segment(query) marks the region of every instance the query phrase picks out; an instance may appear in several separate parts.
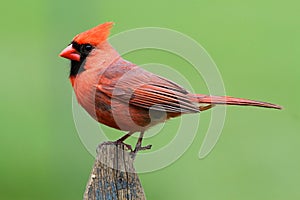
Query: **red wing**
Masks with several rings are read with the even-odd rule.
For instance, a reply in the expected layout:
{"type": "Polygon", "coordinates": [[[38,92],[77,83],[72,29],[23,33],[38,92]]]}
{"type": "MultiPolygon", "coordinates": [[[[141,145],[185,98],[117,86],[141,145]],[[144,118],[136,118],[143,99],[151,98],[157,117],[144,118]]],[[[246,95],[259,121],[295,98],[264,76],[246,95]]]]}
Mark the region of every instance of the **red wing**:
{"type": "Polygon", "coordinates": [[[113,84],[106,84],[112,81],[100,81],[97,87],[99,90],[112,98],[133,105],[148,109],[150,108],[156,110],[170,112],[192,113],[199,112],[198,106],[189,100],[188,96],[189,92],[175,83],[146,71],[140,68],[136,68],[135,70],[131,70],[131,72],[121,77],[118,81],[113,84]]]}

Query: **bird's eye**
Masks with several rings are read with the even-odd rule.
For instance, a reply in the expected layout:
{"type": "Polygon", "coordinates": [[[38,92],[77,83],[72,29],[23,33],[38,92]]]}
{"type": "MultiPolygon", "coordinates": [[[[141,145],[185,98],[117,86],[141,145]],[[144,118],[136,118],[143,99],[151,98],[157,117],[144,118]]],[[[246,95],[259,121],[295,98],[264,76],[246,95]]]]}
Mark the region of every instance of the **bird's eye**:
{"type": "Polygon", "coordinates": [[[82,44],[81,51],[82,53],[87,54],[93,49],[93,46],[89,44],[84,44],[83,46],[82,44]]]}

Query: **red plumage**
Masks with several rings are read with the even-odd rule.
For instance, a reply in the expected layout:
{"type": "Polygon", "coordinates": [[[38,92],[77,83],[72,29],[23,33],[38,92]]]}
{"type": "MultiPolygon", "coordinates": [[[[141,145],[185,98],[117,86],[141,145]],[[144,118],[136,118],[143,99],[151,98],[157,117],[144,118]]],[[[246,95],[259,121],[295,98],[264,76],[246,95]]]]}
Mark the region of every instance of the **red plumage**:
{"type": "Polygon", "coordinates": [[[96,46],[107,40],[108,37],[110,33],[110,29],[112,28],[113,24],[113,22],[107,22],[103,24],[101,24],[91,29],[81,33],[75,36],[73,39],[75,41],[79,44],[90,44],[96,46]]]}
{"type": "Polygon", "coordinates": [[[71,68],[70,79],[79,103],[91,116],[101,123],[111,127],[130,132],[116,142],[122,142],[128,137],[135,132],[142,132],[135,149],[135,153],[142,148],[141,143],[144,132],[150,127],[163,122],[170,118],[179,116],[182,114],[195,113],[209,109],[217,104],[254,106],[281,109],[278,105],[257,101],[239,98],[229,97],[212,96],[199,94],[193,94],[177,84],[169,80],[149,72],[123,59],[113,47],[106,41],[113,23],[107,22],[75,36],[72,43],[66,49],[62,51],[60,55],[71,60],[71,68]],[[201,104],[209,104],[204,106],[201,104]]]}

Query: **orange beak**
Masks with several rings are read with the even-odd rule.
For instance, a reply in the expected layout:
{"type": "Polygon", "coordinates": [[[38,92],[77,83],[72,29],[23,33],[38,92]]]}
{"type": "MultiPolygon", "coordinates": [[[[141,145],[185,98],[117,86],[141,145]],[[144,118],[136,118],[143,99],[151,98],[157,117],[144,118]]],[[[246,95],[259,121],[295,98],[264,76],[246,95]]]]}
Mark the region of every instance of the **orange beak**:
{"type": "Polygon", "coordinates": [[[80,55],[72,46],[72,44],[71,44],[65,48],[59,55],[60,56],[71,60],[80,61],[80,55]]]}

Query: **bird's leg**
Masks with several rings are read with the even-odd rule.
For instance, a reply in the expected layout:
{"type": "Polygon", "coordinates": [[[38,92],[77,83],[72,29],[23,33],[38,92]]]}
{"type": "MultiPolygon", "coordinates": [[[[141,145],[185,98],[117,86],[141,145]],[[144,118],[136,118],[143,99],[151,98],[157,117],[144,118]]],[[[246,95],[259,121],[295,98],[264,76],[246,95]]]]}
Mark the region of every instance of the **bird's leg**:
{"type": "Polygon", "coordinates": [[[118,144],[122,144],[126,146],[128,149],[132,151],[132,149],[131,145],[124,143],[124,139],[125,140],[133,134],[135,132],[130,132],[128,133],[114,142],[114,143],[118,145],[118,144]]]}
{"type": "Polygon", "coordinates": [[[136,144],[135,148],[132,152],[132,153],[135,158],[135,155],[138,151],[151,149],[152,145],[149,145],[142,147],[142,142],[144,134],[144,131],[141,131],[140,135],[136,144]]]}
{"type": "Polygon", "coordinates": [[[130,132],[128,133],[114,142],[118,143],[123,143],[124,141],[125,140],[133,134],[135,132],[130,132]]]}
{"type": "Polygon", "coordinates": [[[199,109],[200,111],[204,111],[210,109],[216,105],[214,104],[209,104],[211,105],[204,106],[200,106],[199,109]]]}
{"type": "Polygon", "coordinates": [[[132,151],[132,149],[131,145],[124,143],[124,139],[125,140],[133,134],[135,132],[131,132],[132,131],[128,132],[128,133],[117,140],[115,141],[111,141],[103,143],[105,145],[109,145],[113,144],[114,145],[118,145],[122,144],[126,146],[128,149],[132,151]]]}

